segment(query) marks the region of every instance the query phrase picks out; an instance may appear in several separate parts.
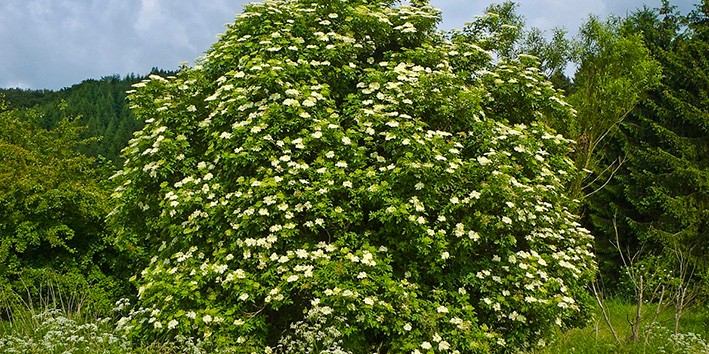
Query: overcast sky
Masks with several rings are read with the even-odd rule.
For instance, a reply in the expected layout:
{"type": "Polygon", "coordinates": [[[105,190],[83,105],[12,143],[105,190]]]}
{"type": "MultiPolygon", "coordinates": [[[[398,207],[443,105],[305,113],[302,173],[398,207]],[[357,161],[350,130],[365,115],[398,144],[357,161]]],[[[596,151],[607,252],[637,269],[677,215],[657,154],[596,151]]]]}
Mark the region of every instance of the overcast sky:
{"type": "MultiPolygon", "coordinates": [[[[122,76],[130,73],[145,74],[153,67],[173,70],[183,61],[192,62],[204,53],[216,39],[216,35],[224,31],[224,24],[230,23],[248,0],[1,0],[0,5],[0,87],[15,87],[37,89],[58,89],[78,83],[85,79],[118,74],[122,76]]],[[[519,12],[525,16],[528,25],[546,29],[562,26],[574,31],[589,14],[604,16],[610,14],[623,15],[644,5],[658,7],[661,0],[519,0],[519,12]]],[[[443,11],[442,29],[460,28],[482,12],[494,0],[431,0],[432,4],[443,11]]],[[[682,12],[689,11],[698,0],[673,0],[682,12]]]]}

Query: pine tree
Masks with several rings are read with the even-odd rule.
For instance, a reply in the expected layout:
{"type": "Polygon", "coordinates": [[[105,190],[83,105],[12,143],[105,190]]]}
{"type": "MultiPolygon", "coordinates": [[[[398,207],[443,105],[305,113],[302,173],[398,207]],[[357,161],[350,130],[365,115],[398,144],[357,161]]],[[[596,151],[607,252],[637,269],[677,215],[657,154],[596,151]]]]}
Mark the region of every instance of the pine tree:
{"type": "MultiPolygon", "coordinates": [[[[589,200],[592,222],[595,227],[600,249],[618,233],[619,239],[625,246],[637,249],[642,248],[648,253],[673,257],[673,253],[678,251],[685,255],[692,255],[692,264],[697,266],[706,265],[709,245],[709,74],[709,25],[706,21],[707,8],[705,0],[703,8],[687,16],[678,16],[667,3],[661,10],[646,10],[636,13],[629,24],[641,33],[654,58],[663,66],[662,84],[623,121],[602,153],[607,163],[620,157],[626,160],[613,181],[589,200]]],[[[609,261],[608,255],[601,254],[601,260],[609,261]]]]}

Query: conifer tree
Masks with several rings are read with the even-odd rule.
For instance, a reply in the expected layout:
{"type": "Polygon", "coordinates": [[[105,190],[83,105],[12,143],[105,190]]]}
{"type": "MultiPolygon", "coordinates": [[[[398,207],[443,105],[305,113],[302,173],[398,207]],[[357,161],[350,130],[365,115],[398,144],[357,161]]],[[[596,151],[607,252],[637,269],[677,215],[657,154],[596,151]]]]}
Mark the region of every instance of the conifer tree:
{"type": "Polygon", "coordinates": [[[652,55],[662,65],[663,77],[660,85],[621,123],[602,153],[607,163],[620,157],[626,161],[611,182],[600,192],[590,198],[591,219],[597,230],[598,240],[614,240],[616,231],[625,247],[638,249],[642,246],[646,253],[674,258],[673,253],[678,251],[691,256],[693,266],[706,267],[709,247],[709,74],[709,25],[706,21],[708,8],[705,1],[694,12],[687,16],[676,14],[666,1],[660,10],[644,10],[633,15],[628,24],[641,34],[652,55]]]}

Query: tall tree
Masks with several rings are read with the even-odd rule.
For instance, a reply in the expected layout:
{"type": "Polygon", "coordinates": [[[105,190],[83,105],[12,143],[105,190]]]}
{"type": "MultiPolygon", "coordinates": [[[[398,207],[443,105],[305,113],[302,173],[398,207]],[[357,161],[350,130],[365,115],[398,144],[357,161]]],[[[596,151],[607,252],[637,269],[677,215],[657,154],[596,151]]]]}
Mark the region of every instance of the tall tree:
{"type": "MultiPolygon", "coordinates": [[[[498,119],[515,123],[524,122],[530,119],[527,115],[529,111],[542,110],[540,116],[545,123],[564,135],[569,136],[569,122],[573,122],[573,115],[564,102],[560,101],[550,105],[547,101],[556,97],[557,89],[570,89],[570,82],[563,73],[571,57],[571,43],[566,37],[566,32],[559,28],[554,29],[551,38],[547,39],[544,32],[537,28],[525,29],[525,18],[517,12],[518,5],[510,0],[499,4],[493,4],[486,8],[485,14],[468,23],[462,31],[453,30],[450,35],[453,41],[464,44],[474,44],[472,48],[483,49],[493,60],[483,56],[484,60],[475,62],[467,60],[467,67],[473,68],[483,65],[496,64],[508,68],[498,77],[487,76],[490,86],[490,98],[485,113],[498,119]],[[524,84],[532,85],[538,82],[551,82],[551,85],[546,84],[536,91],[513,89],[500,83],[508,80],[515,82],[520,79],[524,84]]],[[[470,72],[471,77],[478,77],[480,73],[470,72]]]]}
{"type": "MultiPolygon", "coordinates": [[[[0,90],[6,97],[9,108],[17,109],[16,115],[27,121],[31,121],[41,127],[48,129],[55,127],[66,116],[76,117],[80,124],[86,127],[81,133],[80,138],[95,138],[90,143],[76,147],[82,152],[92,157],[101,156],[116,165],[120,165],[120,151],[127,143],[134,132],[142,127],[143,122],[138,122],[127,106],[126,91],[130,90],[130,86],[141,79],[133,74],[122,78],[115,76],[110,76],[99,79],[88,79],[78,84],[58,91],[8,90],[0,90]],[[23,113],[30,108],[34,109],[23,113]]],[[[169,72],[154,70],[166,76],[169,72]]]]}
{"type": "Polygon", "coordinates": [[[484,15],[476,17],[473,21],[467,23],[462,32],[470,38],[472,43],[476,43],[482,48],[492,52],[501,58],[514,58],[518,53],[519,46],[524,39],[525,33],[524,28],[526,19],[517,12],[518,5],[512,1],[507,0],[499,4],[492,4],[486,8],[484,15]]]}
{"type": "Polygon", "coordinates": [[[609,165],[599,164],[599,149],[605,142],[607,137],[628,115],[645,96],[647,91],[659,83],[661,68],[651,56],[643,41],[641,35],[624,27],[621,19],[612,17],[605,22],[591,16],[580,30],[579,38],[576,42],[575,61],[580,65],[574,77],[574,92],[569,97],[569,101],[576,110],[576,119],[571,122],[570,134],[577,142],[575,161],[578,168],[593,174],[577,178],[571,186],[571,195],[578,198],[593,192],[593,185],[590,181],[606,181],[612,177],[612,173],[622,161],[616,161],[609,165]]]}
{"type": "Polygon", "coordinates": [[[626,160],[614,179],[600,192],[590,199],[591,218],[599,236],[613,237],[613,219],[624,244],[643,246],[657,254],[669,254],[671,260],[678,251],[691,259],[690,266],[706,267],[709,243],[709,74],[709,24],[706,20],[708,13],[707,1],[703,1],[694,12],[684,16],[677,14],[666,1],[661,9],[640,11],[631,16],[627,25],[640,35],[652,55],[662,66],[663,76],[660,85],[651,91],[649,96],[620,123],[602,152],[606,164],[617,159],[626,160]]]}
{"type": "MultiPolygon", "coordinates": [[[[547,38],[547,34],[538,28],[532,28],[526,32],[518,50],[521,53],[529,54],[537,57],[540,62],[540,68],[553,84],[555,88],[563,90],[568,94],[572,92],[573,88],[571,80],[567,77],[565,72],[572,59],[572,41],[567,38],[567,32],[564,28],[558,27],[551,30],[551,38],[547,38]]],[[[564,126],[555,126],[557,130],[565,131],[564,126]]],[[[564,124],[568,125],[568,121],[564,124]]]]}

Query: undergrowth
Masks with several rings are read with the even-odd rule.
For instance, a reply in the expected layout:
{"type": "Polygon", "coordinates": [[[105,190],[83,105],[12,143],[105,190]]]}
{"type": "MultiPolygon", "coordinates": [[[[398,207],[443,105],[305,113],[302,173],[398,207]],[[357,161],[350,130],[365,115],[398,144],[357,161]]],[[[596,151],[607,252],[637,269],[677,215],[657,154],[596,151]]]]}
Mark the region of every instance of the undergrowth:
{"type": "MultiPolygon", "coordinates": [[[[671,308],[667,308],[662,311],[654,323],[649,320],[642,325],[642,334],[637,342],[631,341],[631,330],[628,322],[635,310],[635,305],[616,299],[607,302],[611,322],[617,331],[622,343],[617,343],[603,319],[599,309],[595,312],[592,321],[585,327],[557,333],[557,339],[543,349],[532,352],[536,354],[597,353],[602,353],[614,354],[618,353],[639,354],[669,353],[676,354],[696,354],[709,353],[709,308],[705,306],[698,306],[684,315],[680,323],[680,330],[675,336],[673,329],[674,325],[673,312],[671,308]]],[[[646,304],[646,311],[655,312],[656,305],[646,304]]]]}
{"type": "MultiPolygon", "coordinates": [[[[87,298],[78,294],[63,295],[50,291],[37,301],[28,301],[18,294],[6,289],[0,292],[0,353],[55,354],[106,353],[173,354],[182,353],[176,348],[181,347],[172,343],[157,343],[135,346],[123,335],[115,331],[116,324],[123,302],[119,300],[114,316],[101,316],[97,313],[83,310],[91,307],[80,302],[87,298]]],[[[604,353],[652,354],[657,353],[688,354],[709,353],[709,307],[696,307],[683,317],[678,335],[673,334],[673,314],[671,309],[664,309],[654,323],[645,323],[640,341],[630,342],[630,328],[627,323],[635,307],[620,300],[612,300],[607,303],[612,322],[623,342],[619,345],[614,339],[598,311],[594,314],[593,319],[586,327],[557,333],[556,340],[545,347],[529,354],[604,353]]],[[[647,311],[654,311],[654,305],[646,304],[647,311]]]]}

